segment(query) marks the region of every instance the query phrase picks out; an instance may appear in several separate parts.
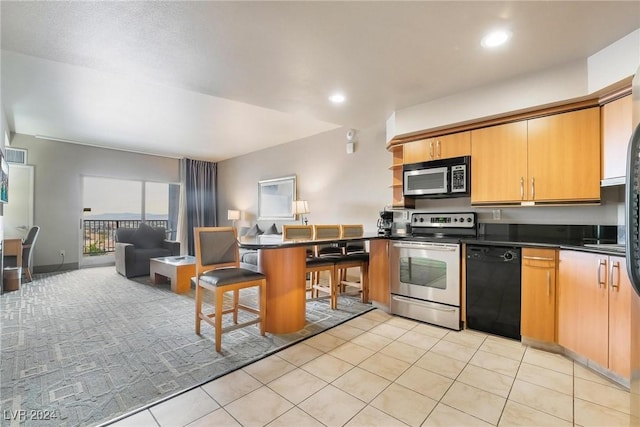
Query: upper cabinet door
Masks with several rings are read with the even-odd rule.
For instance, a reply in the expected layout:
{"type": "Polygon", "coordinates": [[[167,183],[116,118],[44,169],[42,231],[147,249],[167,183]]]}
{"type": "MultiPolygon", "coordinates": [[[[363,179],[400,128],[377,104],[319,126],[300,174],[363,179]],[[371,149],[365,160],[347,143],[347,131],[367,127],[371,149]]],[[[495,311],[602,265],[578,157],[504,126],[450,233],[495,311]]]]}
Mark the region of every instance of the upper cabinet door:
{"type": "Polygon", "coordinates": [[[529,201],[561,201],[566,200],[581,201],[600,200],[600,115],[598,107],[586,109],[528,120],[528,177],[529,201]]]}
{"type": "Polygon", "coordinates": [[[471,131],[471,203],[500,203],[504,202],[513,203],[520,202],[527,199],[527,188],[525,184],[527,179],[527,121],[521,121],[471,131]]]}
{"type": "Polygon", "coordinates": [[[404,159],[402,163],[406,164],[415,163],[427,161],[435,159],[435,147],[433,139],[425,139],[423,140],[414,141],[403,144],[404,159]]]}
{"type": "Polygon", "coordinates": [[[608,179],[624,177],[626,172],[626,157],[627,147],[633,130],[632,121],[632,104],[631,95],[629,95],[606,104],[601,107],[602,129],[602,180],[608,179]]]}
{"type": "Polygon", "coordinates": [[[438,137],[409,142],[404,144],[404,163],[406,164],[471,155],[470,143],[470,132],[466,131],[442,136],[438,137]]]}
{"type": "Polygon", "coordinates": [[[464,156],[467,156],[471,154],[471,132],[465,131],[436,138],[435,146],[436,148],[436,154],[437,158],[442,159],[464,156]]]}

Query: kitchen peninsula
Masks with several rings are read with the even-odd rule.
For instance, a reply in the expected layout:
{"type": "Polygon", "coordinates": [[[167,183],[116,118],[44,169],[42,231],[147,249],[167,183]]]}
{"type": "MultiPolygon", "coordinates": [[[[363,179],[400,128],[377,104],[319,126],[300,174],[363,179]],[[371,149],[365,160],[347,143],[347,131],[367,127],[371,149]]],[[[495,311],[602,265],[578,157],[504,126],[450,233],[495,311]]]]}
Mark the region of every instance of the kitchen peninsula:
{"type": "Polygon", "coordinates": [[[263,235],[239,238],[239,246],[243,249],[252,249],[258,251],[258,270],[267,276],[267,297],[266,332],[280,334],[291,333],[304,328],[306,321],[306,259],[307,247],[317,244],[331,244],[342,246],[350,242],[360,242],[378,238],[378,234],[366,234],[360,237],[328,239],[305,239],[285,240],[279,235],[263,235]]]}

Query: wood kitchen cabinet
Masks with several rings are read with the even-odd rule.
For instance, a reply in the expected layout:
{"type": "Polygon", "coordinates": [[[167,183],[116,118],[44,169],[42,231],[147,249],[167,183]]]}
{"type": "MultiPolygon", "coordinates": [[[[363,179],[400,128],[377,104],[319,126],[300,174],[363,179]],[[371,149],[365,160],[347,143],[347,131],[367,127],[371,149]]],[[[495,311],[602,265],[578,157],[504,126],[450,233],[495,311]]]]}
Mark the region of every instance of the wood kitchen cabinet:
{"type": "Polygon", "coordinates": [[[370,241],[369,252],[369,299],[388,307],[390,302],[389,269],[389,240],[385,239],[374,239],[370,241]]]}
{"type": "Polygon", "coordinates": [[[630,378],[630,362],[631,318],[631,309],[632,287],[626,268],[626,258],[610,256],[609,261],[609,364],[609,369],[626,378],[630,378]]]}
{"type": "Polygon", "coordinates": [[[507,204],[539,202],[553,203],[570,201],[591,202],[600,200],[600,120],[598,107],[578,110],[474,130],[471,133],[472,164],[471,169],[471,203],[476,204],[507,204]]]}
{"type": "Polygon", "coordinates": [[[626,172],[626,161],[627,147],[633,130],[632,119],[632,103],[631,94],[605,104],[601,108],[602,140],[602,180],[607,180],[624,177],[626,172]]]}
{"type": "Polygon", "coordinates": [[[626,271],[623,258],[591,253],[560,250],[558,289],[558,343],[567,348],[626,378],[630,377],[630,319],[631,287],[626,271]]]}
{"type": "Polygon", "coordinates": [[[409,142],[404,144],[404,163],[407,164],[442,159],[471,155],[471,135],[469,131],[466,131],[422,140],[409,142]]]}
{"type": "Polygon", "coordinates": [[[557,249],[522,248],[521,297],[521,336],[551,343],[556,342],[556,285],[557,263],[557,249]]]}
{"type": "Polygon", "coordinates": [[[501,202],[514,203],[524,200],[525,194],[525,183],[527,168],[527,121],[521,121],[479,129],[471,131],[471,203],[488,203],[501,202]]]}
{"type": "Polygon", "coordinates": [[[596,201],[600,199],[600,113],[598,107],[585,109],[528,120],[528,186],[530,190],[527,200],[534,201],[560,201],[564,200],[587,201],[596,201]]]}

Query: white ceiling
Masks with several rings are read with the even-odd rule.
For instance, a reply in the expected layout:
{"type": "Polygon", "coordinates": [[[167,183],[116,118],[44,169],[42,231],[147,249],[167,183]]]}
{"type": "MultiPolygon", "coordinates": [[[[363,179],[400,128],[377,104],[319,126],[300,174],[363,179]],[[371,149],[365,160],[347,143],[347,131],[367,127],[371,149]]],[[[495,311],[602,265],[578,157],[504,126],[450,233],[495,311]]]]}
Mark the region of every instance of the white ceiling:
{"type": "Polygon", "coordinates": [[[310,2],[53,2],[1,1],[2,101],[11,131],[156,154],[220,160],[341,127],[360,128],[383,124],[393,111],[477,87],[559,66],[591,55],[640,27],[640,1],[433,2],[310,2]],[[514,34],[508,46],[489,52],[480,48],[480,37],[494,27],[508,27],[514,34]],[[335,90],[343,90],[348,100],[340,106],[331,105],[326,98],[335,90]]]}

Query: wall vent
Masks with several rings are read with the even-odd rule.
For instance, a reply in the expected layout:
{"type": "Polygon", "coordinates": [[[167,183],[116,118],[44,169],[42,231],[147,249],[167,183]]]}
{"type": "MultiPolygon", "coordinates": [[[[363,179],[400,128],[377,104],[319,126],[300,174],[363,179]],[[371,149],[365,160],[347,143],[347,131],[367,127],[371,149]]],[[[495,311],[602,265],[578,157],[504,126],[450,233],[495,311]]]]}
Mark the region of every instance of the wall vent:
{"type": "Polygon", "coordinates": [[[8,163],[27,165],[27,149],[21,149],[6,147],[6,152],[5,150],[6,159],[8,163]]]}

